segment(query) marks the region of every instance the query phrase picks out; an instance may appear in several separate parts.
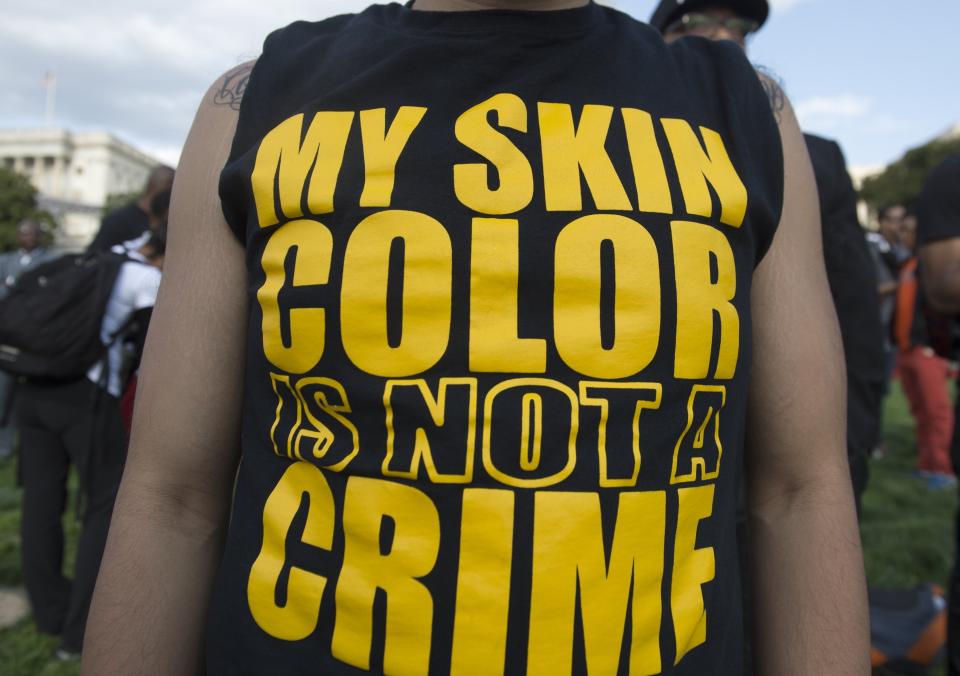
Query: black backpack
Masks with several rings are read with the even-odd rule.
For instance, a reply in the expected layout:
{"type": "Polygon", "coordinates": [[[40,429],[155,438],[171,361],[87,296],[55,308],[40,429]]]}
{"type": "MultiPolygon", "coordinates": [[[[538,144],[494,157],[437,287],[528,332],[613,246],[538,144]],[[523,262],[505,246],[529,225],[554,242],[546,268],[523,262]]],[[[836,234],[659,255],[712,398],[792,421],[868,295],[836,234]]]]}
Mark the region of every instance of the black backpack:
{"type": "Polygon", "coordinates": [[[24,376],[37,379],[64,380],[79,378],[94,364],[105,356],[106,346],[101,338],[101,327],[107,304],[123,263],[130,259],[113,251],[82,254],[68,254],[33,268],[20,276],[6,297],[0,300],[0,369],[16,376],[24,376]]]}
{"type": "Polygon", "coordinates": [[[942,660],[946,651],[947,627],[947,604],[942,590],[934,585],[922,585],[912,589],[888,590],[869,589],[871,633],[871,655],[874,674],[885,676],[922,676],[942,660]]]}

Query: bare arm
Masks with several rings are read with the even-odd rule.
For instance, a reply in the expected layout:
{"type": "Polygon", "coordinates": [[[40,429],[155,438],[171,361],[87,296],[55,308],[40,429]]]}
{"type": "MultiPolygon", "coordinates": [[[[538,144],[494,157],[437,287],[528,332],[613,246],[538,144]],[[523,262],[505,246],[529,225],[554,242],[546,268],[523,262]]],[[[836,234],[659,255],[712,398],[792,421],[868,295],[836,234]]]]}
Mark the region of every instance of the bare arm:
{"type": "Polygon", "coordinates": [[[207,92],[191,130],[176,177],[171,208],[169,243],[163,281],[151,324],[141,373],[131,446],[92,605],[84,647],[83,674],[96,675],[202,674],[204,624],[212,577],[220,556],[238,455],[246,310],[244,252],[224,221],[217,192],[219,173],[228,155],[237,117],[237,110],[216,100],[236,69],[207,92]]]}
{"type": "Polygon", "coordinates": [[[755,352],[749,414],[747,471],[756,626],[756,670],[759,674],[802,676],[869,674],[869,636],[865,579],[845,444],[845,373],[840,338],[825,276],[814,177],[791,106],[787,102],[779,118],[785,158],[785,198],[781,224],[771,249],[755,273],[752,299],[755,352]]]}
{"type": "Polygon", "coordinates": [[[921,247],[919,253],[922,281],[927,300],[936,311],[946,314],[960,314],[960,238],[952,238],[934,242],[921,247]]]}

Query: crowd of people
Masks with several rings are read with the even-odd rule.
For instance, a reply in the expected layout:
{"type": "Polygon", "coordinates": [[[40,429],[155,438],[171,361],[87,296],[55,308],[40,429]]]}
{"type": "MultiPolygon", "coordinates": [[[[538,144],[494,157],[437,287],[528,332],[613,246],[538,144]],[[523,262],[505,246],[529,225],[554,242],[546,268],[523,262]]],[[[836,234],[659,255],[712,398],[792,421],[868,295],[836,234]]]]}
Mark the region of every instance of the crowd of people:
{"type": "MultiPolygon", "coordinates": [[[[881,408],[894,379],[901,383],[916,424],[918,490],[955,488],[960,438],[949,393],[960,309],[960,156],[937,168],[917,203],[883,205],[875,233],[864,229],[842,150],[836,142],[801,131],[775,77],[750,67],[743,54],[770,14],[767,0],[661,0],[647,26],[593,3],[535,0],[518,13],[495,1],[490,11],[449,0],[418,0],[275,32],[257,62],[228,72],[204,98],[178,170],[183,179],[171,204],[174,169],[157,166],[137,200],[107,215],[86,253],[70,260],[112,271],[96,329],[102,353],[72,379],[31,377],[15,370],[30,347],[17,346],[0,377],[0,457],[19,449],[24,580],[38,631],[59,636],[58,659],[83,659],[88,674],[225,674],[347,673],[347,667],[399,673],[546,673],[862,674],[869,661],[867,603],[856,526],[872,460],[883,456],[881,408]],[[63,524],[70,467],[79,472],[83,520],[74,575],[65,577],[63,524]],[[168,212],[174,238],[162,304],[154,314],[166,252],[168,212]],[[478,40],[489,40],[488,64],[471,61],[478,40]],[[461,64],[454,75],[432,65],[438,55],[461,64]],[[535,106],[540,136],[527,133],[527,106],[535,106]],[[147,325],[154,337],[139,377],[147,325]],[[356,108],[363,144],[350,142],[356,108]],[[377,101],[421,101],[392,111],[377,101]],[[414,68],[427,89],[403,79],[414,68]],[[129,435],[140,384],[136,434],[129,435]],[[621,179],[632,166],[636,191],[621,179]],[[587,467],[590,442],[600,465],[587,467]]],[[[62,274],[37,222],[22,222],[16,251],[0,255],[0,302],[27,295],[32,273],[62,274]]],[[[953,575],[949,674],[960,675],[960,581],[953,575]]]]}
{"type": "MultiPolygon", "coordinates": [[[[108,251],[115,264],[96,320],[97,334],[104,347],[95,362],[74,378],[23,377],[14,364],[6,364],[17,377],[4,371],[0,377],[4,426],[0,430],[1,453],[9,455],[16,437],[19,449],[18,475],[23,489],[21,540],[23,578],[38,631],[61,637],[56,656],[60,659],[74,659],[80,654],[86,621],[125,458],[138,363],[159,286],[166,244],[166,221],[174,170],[161,165],[153,170],[138,200],[108,214],[84,257],[106,270],[110,262],[97,259],[108,251]],[[65,576],[63,519],[67,508],[68,482],[71,466],[77,471],[82,499],[82,527],[73,575],[65,576]]],[[[57,253],[42,246],[44,230],[36,220],[26,220],[18,225],[18,250],[0,256],[0,269],[3,273],[0,298],[14,294],[30,297],[25,282],[35,268],[38,274],[57,275],[57,253]]],[[[2,319],[11,320],[10,307],[2,319]]]]}

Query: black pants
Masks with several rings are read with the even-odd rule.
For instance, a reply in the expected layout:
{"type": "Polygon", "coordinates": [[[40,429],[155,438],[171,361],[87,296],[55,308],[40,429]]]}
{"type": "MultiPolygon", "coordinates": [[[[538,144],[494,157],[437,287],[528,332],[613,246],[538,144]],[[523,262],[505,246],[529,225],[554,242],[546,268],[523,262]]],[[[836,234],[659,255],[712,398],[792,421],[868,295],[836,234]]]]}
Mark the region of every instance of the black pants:
{"type": "Polygon", "coordinates": [[[18,390],[17,415],[20,437],[23,500],[21,529],[23,575],[38,631],[60,635],[62,648],[80,651],[88,611],[103,551],[122,468],[126,440],[120,423],[118,401],[84,378],[67,384],[23,384],[18,390]],[[62,519],[67,505],[67,481],[71,463],[77,468],[84,502],[83,520],[72,584],[63,574],[64,536],[62,519]]]}
{"type": "Polygon", "coordinates": [[[872,449],[862,448],[858,449],[848,447],[848,462],[850,469],[854,498],[858,522],[862,515],[862,499],[868,484],[869,476],[869,466],[868,462],[869,454],[872,449]]]}

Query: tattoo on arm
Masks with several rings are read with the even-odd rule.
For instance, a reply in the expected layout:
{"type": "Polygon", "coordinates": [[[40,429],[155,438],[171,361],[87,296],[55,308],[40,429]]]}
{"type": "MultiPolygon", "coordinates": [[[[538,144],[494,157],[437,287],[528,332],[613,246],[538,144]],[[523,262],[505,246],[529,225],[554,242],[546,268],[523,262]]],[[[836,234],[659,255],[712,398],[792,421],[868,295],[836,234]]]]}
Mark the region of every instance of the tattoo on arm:
{"type": "Polygon", "coordinates": [[[770,79],[764,77],[761,81],[770,103],[773,114],[778,123],[781,121],[781,114],[785,106],[785,96],[783,90],[777,83],[770,79]]]}
{"type": "Polygon", "coordinates": [[[214,104],[228,106],[234,110],[239,111],[242,98],[250,77],[251,72],[253,68],[253,62],[251,62],[237,67],[226,73],[219,85],[219,89],[215,92],[214,104]]]}
{"type": "Polygon", "coordinates": [[[787,104],[787,99],[782,87],[777,76],[772,73],[769,69],[762,66],[757,66],[757,73],[760,77],[760,84],[763,85],[763,91],[767,93],[767,98],[770,102],[770,108],[773,112],[778,124],[780,124],[780,115],[787,104]]]}

